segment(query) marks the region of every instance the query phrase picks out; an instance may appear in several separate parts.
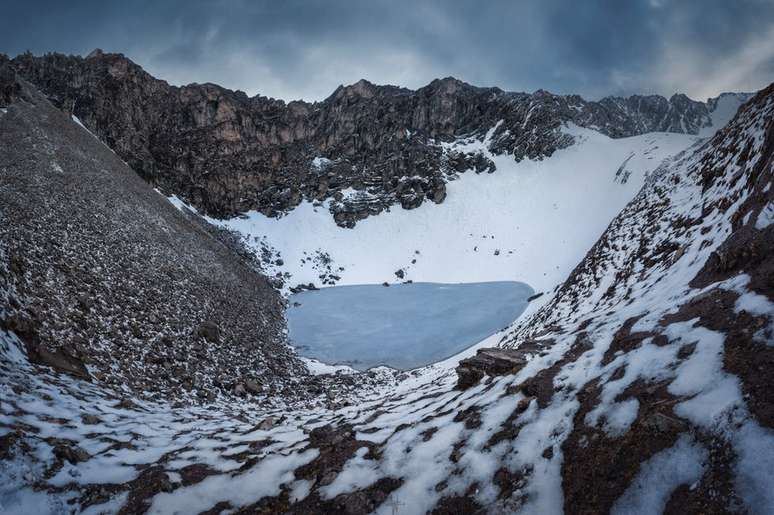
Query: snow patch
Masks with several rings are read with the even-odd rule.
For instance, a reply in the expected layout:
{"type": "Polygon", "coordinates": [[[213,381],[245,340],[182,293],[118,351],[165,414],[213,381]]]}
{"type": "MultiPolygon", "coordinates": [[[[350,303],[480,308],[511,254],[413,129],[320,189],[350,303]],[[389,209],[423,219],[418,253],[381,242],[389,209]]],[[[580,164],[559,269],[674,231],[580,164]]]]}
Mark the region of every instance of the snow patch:
{"type": "Polygon", "coordinates": [[[324,157],[319,156],[312,159],[312,167],[318,171],[322,171],[333,163],[333,161],[329,159],[324,157]]]}
{"type": "Polygon", "coordinates": [[[297,468],[310,462],[319,455],[319,451],[315,449],[284,456],[280,454],[268,456],[247,471],[240,474],[211,476],[194,485],[182,488],[172,493],[161,493],[155,497],[148,513],[162,515],[195,513],[205,506],[211,506],[219,502],[230,502],[236,506],[251,504],[263,497],[277,495],[282,484],[291,482],[294,478],[293,471],[297,468]]]}
{"type": "Polygon", "coordinates": [[[715,109],[711,112],[710,117],[712,122],[709,126],[701,128],[698,135],[703,138],[711,137],[720,129],[727,125],[736,114],[739,108],[750,96],[743,94],[723,94],[718,97],[715,109]]]}
{"type": "Polygon", "coordinates": [[[686,435],[682,435],[674,446],[658,453],[641,465],[639,473],[631,485],[616,502],[611,510],[614,515],[657,513],[662,513],[672,492],[681,485],[693,483],[701,478],[704,469],[703,462],[708,458],[708,452],[700,445],[692,440],[686,435]]]}
{"type": "Polygon", "coordinates": [[[356,451],[355,456],[346,463],[343,469],[332,483],[320,489],[323,499],[331,499],[341,494],[366,487],[376,482],[381,476],[378,470],[378,462],[364,458],[368,451],[368,447],[361,447],[356,451]]]}
{"type": "Polygon", "coordinates": [[[774,222],[774,202],[768,202],[761,211],[758,215],[756,221],[755,228],[759,230],[764,230],[774,222]]]}
{"type": "Polygon", "coordinates": [[[356,371],[350,367],[345,365],[329,365],[312,358],[300,357],[300,358],[304,363],[311,374],[316,375],[343,373],[355,373],[356,371]]]}

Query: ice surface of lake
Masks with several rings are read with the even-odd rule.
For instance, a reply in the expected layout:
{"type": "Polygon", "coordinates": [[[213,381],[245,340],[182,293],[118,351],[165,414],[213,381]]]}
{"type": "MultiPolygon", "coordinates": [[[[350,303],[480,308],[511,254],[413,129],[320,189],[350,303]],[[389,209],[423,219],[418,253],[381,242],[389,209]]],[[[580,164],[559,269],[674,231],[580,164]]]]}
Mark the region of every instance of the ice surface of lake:
{"type": "Polygon", "coordinates": [[[527,298],[535,292],[527,285],[519,282],[485,282],[461,284],[420,283],[393,285],[364,285],[333,287],[314,291],[306,291],[292,295],[287,315],[290,339],[301,355],[330,364],[347,364],[360,371],[383,364],[400,369],[410,369],[429,364],[454,355],[506,326],[517,318],[527,306],[527,298]]]}

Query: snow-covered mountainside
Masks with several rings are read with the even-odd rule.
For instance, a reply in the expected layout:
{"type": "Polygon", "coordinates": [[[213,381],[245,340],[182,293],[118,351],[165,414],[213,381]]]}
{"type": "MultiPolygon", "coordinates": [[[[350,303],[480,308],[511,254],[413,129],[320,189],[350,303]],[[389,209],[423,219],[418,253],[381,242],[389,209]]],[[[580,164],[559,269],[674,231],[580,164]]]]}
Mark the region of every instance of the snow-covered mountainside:
{"type": "MultiPolygon", "coordinates": [[[[220,273],[238,269],[236,282],[257,280],[216,234],[174,210],[96,140],[22,83],[0,81],[3,217],[0,268],[0,502],[4,513],[351,513],[707,513],[774,512],[774,398],[770,389],[774,350],[774,85],[759,93],[710,141],[702,143],[689,136],[651,134],[615,140],[584,129],[564,126],[578,142],[538,164],[527,160],[489,174],[464,174],[449,184],[450,196],[443,205],[379,214],[345,232],[307,203],[279,220],[264,221],[256,214],[230,224],[254,236],[267,231],[266,251],[300,282],[329,258],[318,253],[307,268],[299,259],[317,249],[316,233],[328,235],[343,282],[386,280],[400,267],[408,278],[454,280],[524,278],[546,291],[570,276],[527,317],[460,356],[399,377],[399,383],[368,381],[380,373],[323,375],[328,382],[296,382],[302,403],[244,380],[252,397],[225,397],[195,404],[148,398],[98,379],[88,382],[70,355],[30,351],[29,302],[48,294],[52,306],[37,305],[44,336],[58,318],[93,324],[91,314],[115,305],[130,318],[144,305],[187,311],[202,304],[212,307],[211,318],[243,292],[220,273]],[[173,294],[144,302],[118,299],[113,278],[66,266],[76,250],[96,272],[122,257],[141,291],[165,285],[173,294]],[[198,256],[199,265],[217,255],[218,266],[199,272],[181,254],[165,257],[158,267],[183,266],[173,282],[164,280],[133,249],[160,258],[178,248],[198,256]],[[94,287],[97,304],[84,306],[72,289],[94,287]],[[403,217],[411,214],[426,229],[402,236],[403,217]],[[80,245],[93,235],[115,235],[112,245],[80,245]],[[21,246],[27,241],[48,244],[47,252],[21,246]],[[297,246],[284,234],[312,240],[297,246]],[[536,177],[538,168],[555,181],[536,177]],[[197,293],[202,281],[211,293],[197,293]]],[[[133,355],[139,341],[107,337],[100,339],[118,377],[124,373],[118,358],[133,355]]],[[[196,342],[214,336],[207,326],[192,337],[171,340],[184,361],[196,342]]],[[[446,142],[487,152],[497,119],[480,138],[446,142]]],[[[282,347],[235,348],[240,357],[282,347]]],[[[141,340],[130,319],[117,328],[141,340]]],[[[215,352],[205,360],[223,359],[224,352],[215,352]]]]}
{"type": "MultiPolygon", "coordinates": [[[[480,153],[497,164],[497,171],[490,174],[463,173],[447,184],[447,196],[442,205],[425,204],[414,210],[393,209],[362,221],[351,229],[338,227],[325,207],[305,202],[279,219],[252,212],[228,220],[207,219],[212,223],[244,234],[246,244],[258,252],[272,248],[263,266],[271,274],[281,274],[286,289],[302,285],[362,284],[403,281],[462,282],[517,280],[528,282],[536,291],[548,292],[562,282],[604,230],[614,216],[636,195],[647,177],[663,160],[700,141],[697,136],[659,132],[615,140],[592,130],[572,126],[563,129],[578,142],[544,160],[515,162],[509,155],[493,156],[488,150],[493,128],[482,139],[458,140],[448,146],[480,153]]],[[[357,191],[346,193],[357,198],[357,191]]]]}
{"type": "Polygon", "coordinates": [[[541,410],[534,424],[544,429],[554,413],[564,413],[565,421],[542,436],[563,454],[560,471],[565,510],[583,512],[652,512],[663,511],[718,513],[733,511],[768,513],[774,511],[774,396],[769,388],[774,357],[774,261],[774,220],[770,215],[774,199],[774,86],[770,86],[742,108],[736,118],[701,149],[678,157],[649,177],[644,188],[613,222],[548,305],[504,336],[499,345],[517,349],[536,339],[545,351],[522,370],[528,386],[541,410]]]}

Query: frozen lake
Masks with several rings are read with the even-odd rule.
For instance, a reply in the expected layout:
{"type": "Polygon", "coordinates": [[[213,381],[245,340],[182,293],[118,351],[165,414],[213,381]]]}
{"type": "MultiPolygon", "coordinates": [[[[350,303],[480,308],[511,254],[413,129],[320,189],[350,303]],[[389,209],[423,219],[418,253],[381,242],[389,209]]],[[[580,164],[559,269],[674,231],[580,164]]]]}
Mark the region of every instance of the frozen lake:
{"type": "Polygon", "coordinates": [[[381,364],[406,370],[433,363],[456,354],[506,326],[520,316],[527,305],[527,298],[535,292],[526,284],[518,282],[484,282],[459,284],[423,283],[402,284],[385,287],[381,285],[364,285],[333,287],[314,291],[304,291],[291,296],[287,315],[290,339],[301,355],[329,364],[346,364],[361,371],[381,364]]]}

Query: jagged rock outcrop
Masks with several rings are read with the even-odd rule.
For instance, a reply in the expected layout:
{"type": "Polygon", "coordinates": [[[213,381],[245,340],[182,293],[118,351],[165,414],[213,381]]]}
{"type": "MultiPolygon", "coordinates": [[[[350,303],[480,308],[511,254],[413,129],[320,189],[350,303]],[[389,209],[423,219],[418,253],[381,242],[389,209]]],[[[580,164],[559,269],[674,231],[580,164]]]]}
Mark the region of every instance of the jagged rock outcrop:
{"type": "Polygon", "coordinates": [[[156,79],[122,55],[95,51],[85,58],[55,54],[36,57],[26,53],[10,60],[0,55],[0,59],[43,91],[58,107],[72,113],[147,180],[167,193],[176,194],[208,214],[223,218],[252,209],[272,216],[285,212],[304,200],[333,200],[328,206],[339,226],[353,226],[356,221],[396,204],[411,210],[426,201],[443,202],[446,181],[465,170],[494,171],[494,163],[479,153],[465,153],[442,145],[464,136],[480,139],[490,130],[489,149],[495,154],[511,154],[515,160],[545,158],[574,140],[560,129],[565,122],[593,128],[615,138],[657,130],[692,133],[709,124],[712,106],[677,94],[670,99],[657,96],[610,97],[591,103],[576,95],[559,96],[541,90],[531,94],[506,92],[496,88],[478,88],[452,78],[439,79],[415,91],[393,86],[377,86],[364,80],[338,89],[322,102],[281,101],[260,96],[252,97],[208,83],[176,87],[156,79]],[[352,188],[354,195],[342,195],[342,191],[352,188]]]}
{"type": "Polygon", "coordinates": [[[456,369],[458,379],[457,388],[466,389],[475,385],[485,376],[513,375],[523,368],[527,363],[530,357],[541,350],[545,345],[534,343],[522,343],[518,349],[488,348],[479,349],[474,356],[461,360],[456,369]]]}

